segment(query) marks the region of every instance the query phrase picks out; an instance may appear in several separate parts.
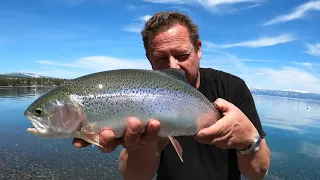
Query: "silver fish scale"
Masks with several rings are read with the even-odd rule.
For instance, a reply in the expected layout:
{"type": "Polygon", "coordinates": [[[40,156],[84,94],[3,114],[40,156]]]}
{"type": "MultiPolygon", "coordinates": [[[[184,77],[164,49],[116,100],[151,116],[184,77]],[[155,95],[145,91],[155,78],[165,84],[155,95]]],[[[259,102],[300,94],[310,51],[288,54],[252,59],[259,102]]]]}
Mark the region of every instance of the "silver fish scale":
{"type": "Polygon", "coordinates": [[[127,117],[133,116],[139,118],[145,126],[149,119],[156,119],[160,120],[162,128],[159,134],[166,135],[173,135],[178,134],[183,135],[184,132],[188,134],[196,131],[195,120],[202,114],[211,110],[210,108],[204,109],[199,108],[204,106],[199,106],[202,102],[192,96],[174,91],[164,90],[160,91],[151,89],[131,89],[117,92],[107,93],[98,95],[94,98],[89,100],[84,96],[82,101],[84,108],[87,120],[95,132],[99,132],[102,127],[108,126],[113,127],[117,136],[121,137],[127,117]]]}
{"type": "Polygon", "coordinates": [[[98,134],[104,126],[111,126],[115,131],[117,137],[121,136],[125,126],[127,116],[133,116],[139,118],[142,122],[144,126],[150,118],[161,120],[161,130],[158,134],[169,135],[173,135],[177,134],[181,135],[196,131],[196,127],[195,120],[199,118],[202,114],[207,113],[212,114],[213,118],[215,115],[212,105],[198,90],[192,87],[187,83],[179,80],[169,75],[165,74],[160,71],[150,70],[113,70],[84,76],[73,80],[62,88],[64,92],[69,92],[83,107],[89,128],[88,131],[93,131],[98,134]]]}

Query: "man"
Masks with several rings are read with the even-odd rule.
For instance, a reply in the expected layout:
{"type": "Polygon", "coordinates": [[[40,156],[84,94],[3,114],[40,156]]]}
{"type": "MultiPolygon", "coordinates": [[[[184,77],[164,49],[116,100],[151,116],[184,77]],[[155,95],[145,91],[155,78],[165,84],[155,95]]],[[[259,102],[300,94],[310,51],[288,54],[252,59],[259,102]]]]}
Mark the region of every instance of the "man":
{"type": "MultiPolygon", "coordinates": [[[[244,81],[237,77],[224,72],[207,68],[199,68],[202,55],[201,49],[202,45],[198,33],[198,28],[186,15],[176,12],[158,12],[147,21],[143,30],[142,34],[146,55],[154,70],[170,68],[179,68],[185,71],[186,77],[190,83],[207,97],[211,101],[216,103],[224,117],[211,126],[201,130],[192,137],[176,137],[183,149],[183,156],[184,162],[180,161],[172,145],[168,144],[159,156],[154,153],[158,141],[157,134],[162,125],[156,120],[150,120],[145,132],[141,133],[142,129],[140,121],[134,118],[129,119],[124,139],[115,139],[113,131],[108,129],[103,130],[100,135],[100,142],[104,147],[103,152],[111,152],[119,145],[123,145],[124,149],[120,155],[120,170],[126,180],[151,180],[157,173],[157,179],[162,180],[179,179],[184,180],[199,179],[203,180],[216,179],[240,179],[240,173],[250,179],[262,179],[267,173],[270,163],[270,152],[265,140],[265,134],[261,125],[252,96],[244,81]]],[[[82,141],[75,139],[73,143],[77,147],[84,147],[88,145],[82,141]]]]}

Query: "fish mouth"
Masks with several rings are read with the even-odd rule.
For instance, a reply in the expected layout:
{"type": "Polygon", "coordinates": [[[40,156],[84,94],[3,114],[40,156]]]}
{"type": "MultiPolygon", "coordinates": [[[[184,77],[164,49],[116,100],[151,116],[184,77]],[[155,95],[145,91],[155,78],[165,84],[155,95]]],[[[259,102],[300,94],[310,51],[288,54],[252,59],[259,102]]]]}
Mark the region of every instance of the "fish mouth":
{"type": "Polygon", "coordinates": [[[31,133],[32,134],[38,135],[40,133],[35,129],[37,128],[32,127],[34,128],[27,128],[27,132],[31,133]]]}
{"type": "Polygon", "coordinates": [[[46,133],[46,131],[47,131],[45,126],[40,123],[37,119],[32,116],[31,115],[29,112],[26,112],[24,113],[25,117],[29,119],[33,126],[34,127],[27,128],[27,132],[37,135],[46,133]]]}

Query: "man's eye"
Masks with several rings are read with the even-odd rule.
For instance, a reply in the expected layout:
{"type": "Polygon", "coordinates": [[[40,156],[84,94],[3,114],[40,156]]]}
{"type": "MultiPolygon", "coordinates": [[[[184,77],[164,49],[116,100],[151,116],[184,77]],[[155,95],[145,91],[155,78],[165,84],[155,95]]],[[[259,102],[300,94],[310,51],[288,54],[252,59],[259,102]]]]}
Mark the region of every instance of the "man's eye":
{"type": "Polygon", "coordinates": [[[166,57],[158,57],[160,58],[156,58],[156,62],[158,62],[166,60],[166,57]]]}
{"type": "Polygon", "coordinates": [[[163,57],[159,58],[157,58],[157,61],[163,60],[165,58],[163,57]]]}
{"type": "Polygon", "coordinates": [[[176,59],[177,59],[181,61],[182,60],[187,60],[185,59],[189,58],[189,54],[185,54],[177,56],[176,55],[176,59]]]}

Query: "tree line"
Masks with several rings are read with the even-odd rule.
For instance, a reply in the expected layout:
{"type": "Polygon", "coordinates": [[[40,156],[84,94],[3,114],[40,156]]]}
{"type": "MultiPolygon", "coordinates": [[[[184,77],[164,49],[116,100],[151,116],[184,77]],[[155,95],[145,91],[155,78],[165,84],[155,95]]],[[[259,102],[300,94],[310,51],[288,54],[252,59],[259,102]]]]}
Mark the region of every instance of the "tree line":
{"type": "Polygon", "coordinates": [[[0,75],[0,86],[58,86],[62,84],[67,81],[67,79],[53,78],[37,78],[29,77],[31,78],[25,77],[14,77],[12,76],[0,75]]]}

